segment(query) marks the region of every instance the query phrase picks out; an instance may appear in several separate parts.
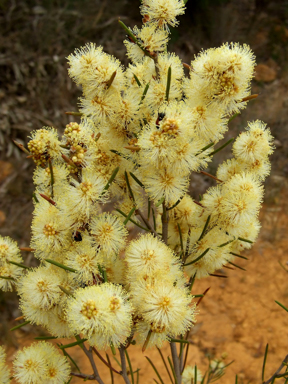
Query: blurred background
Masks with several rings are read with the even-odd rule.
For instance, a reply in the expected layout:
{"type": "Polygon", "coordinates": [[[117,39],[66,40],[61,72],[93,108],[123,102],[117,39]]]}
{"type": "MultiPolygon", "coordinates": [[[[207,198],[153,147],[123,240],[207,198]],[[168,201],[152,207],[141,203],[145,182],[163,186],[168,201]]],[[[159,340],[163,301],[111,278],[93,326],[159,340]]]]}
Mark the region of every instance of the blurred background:
{"type": "MultiPolygon", "coordinates": [[[[248,43],[257,56],[256,74],[251,93],[259,93],[259,97],[249,102],[247,109],[232,121],[225,140],[235,136],[246,127],[246,121],[259,119],[268,124],[275,139],[276,150],[272,158],[272,172],[266,183],[265,202],[261,213],[263,228],[258,242],[248,256],[247,272],[224,270],[230,279],[207,279],[197,284],[200,295],[208,286],[213,287],[203,302],[194,335],[191,362],[205,366],[205,355],[220,355],[227,351],[229,361],[236,360],[220,383],[231,383],[234,373],[240,373],[243,383],[256,383],[261,375],[262,356],[267,342],[271,340],[271,374],[287,352],[287,317],[284,311],[277,307],[274,300],[288,303],[287,274],[278,263],[286,264],[288,260],[287,217],[288,195],[287,191],[288,161],[288,0],[188,0],[186,14],[179,17],[180,27],[171,30],[170,51],[174,51],[188,65],[202,48],[216,47],[226,42],[248,43]]],[[[0,0],[0,235],[13,237],[22,246],[29,246],[32,205],[31,198],[33,191],[32,176],[34,165],[11,141],[26,143],[30,131],[46,126],[55,126],[61,134],[67,123],[78,119],[65,115],[65,111],[77,111],[77,100],[82,91],[68,78],[66,57],[77,48],[90,41],[103,46],[105,51],[117,57],[125,66],[128,62],[123,43],[126,34],[117,23],[119,16],[128,26],[141,25],[138,0],[0,0]]],[[[12,335],[6,332],[12,325],[12,319],[20,315],[15,294],[0,294],[0,344],[7,344],[10,357],[17,347],[27,343],[36,331],[29,326],[12,335]]],[[[196,197],[211,185],[211,181],[202,175],[196,174],[191,177],[191,193],[196,197]]],[[[208,172],[215,174],[217,164],[231,155],[231,146],[217,155],[208,172]]],[[[32,255],[25,253],[26,263],[31,261],[32,255]]]]}

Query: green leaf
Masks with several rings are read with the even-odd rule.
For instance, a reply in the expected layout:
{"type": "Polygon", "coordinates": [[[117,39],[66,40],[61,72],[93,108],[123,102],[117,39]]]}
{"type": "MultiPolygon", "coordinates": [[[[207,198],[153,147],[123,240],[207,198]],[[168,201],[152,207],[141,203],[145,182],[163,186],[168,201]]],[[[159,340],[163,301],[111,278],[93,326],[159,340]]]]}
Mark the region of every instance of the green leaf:
{"type": "Polygon", "coordinates": [[[62,351],[64,355],[65,356],[70,359],[70,360],[75,367],[79,372],[80,374],[81,372],[78,366],[74,360],[65,349],[62,349],[62,351]]]}
{"type": "Polygon", "coordinates": [[[113,172],[112,173],[112,174],[103,190],[102,195],[106,192],[104,191],[107,191],[114,180],[119,170],[119,167],[118,167],[116,168],[115,168],[113,172]]]}
{"type": "Polygon", "coordinates": [[[163,363],[170,379],[171,383],[172,384],[174,384],[173,380],[167,365],[162,353],[160,349],[157,346],[157,349],[161,357],[163,363]]]}
{"type": "Polygon", "coordinates": [[[12,264],[24,269],[32,269],[30,267],[26,266],[23,264],[18,263],[13,261],[9,261],[8,259],[8,263],[12,264]]]}
{"type": "Polygon", "coordinates": [[[275,300],[276,303],[286,311],[288,312],[288,310],[284,305],[279,302],[275,300]]]}
{"type": "Polygon", "coordinates": [[[167,211],[174,209],[182,200],[185,195],[183,195],[172,207],[167,208],[166,207],[167,211]]]}
{"type": "Polygon", "coordinates": [[[169,66],[167,74],[167,78],[166,91],[166,100],[168,103],[169,99],[169,95],[171,83],[171,70],[172,72],[171,66],[169,66]]]}
{"type": "Polygon", "coordinates": [[[230,119],[229,117],[228,124],[230,122],[239,115],[241,114],[239,113],[234,114],[230,119]]]}
{"type": "Polygon", "coordinates": [[[129,192],[130,196],[135,203],[135,201],[134,194],[133,194],[130,184],[127,172],[125,171],[124,175],[125,177],[126,182],[129,192]]]}
{"type": "Polygon", "coordinates": [[[64,345],[60,345],[59,348],[61,349],[65,349],[69,348],[82,344],[89,339],[84,339],[86,338],[78,340],[77,341],[69,344],[64,345]]]}
{"type": "Polygon", "coordinates": [[[231,139],[227,141],[227,142],[217,149],[211,153],[210,152],[209,156],[213,156],[215,154],[220,151],[232,142],[234,141],[234,138],[231,138],[231,139]]]}
{"type": "Polygon", "coordinates": [[[208,226],[210,221],[211,215],[208,216],[206,221],[202,232],[198,240],[198,242],[203,238],[206,230],[208,226]]]}
{"type": "Polygon", "coordinates": [[[144,189],[145,188],[143,183],[131,172],[129,172],[132,178],[144,189]]]}
{"type": "Polygon", "coordinates": [[[133,75],[135,80],[138,86],[141,87],[142,86],[141,83],[138,78],[134,73],[133,75]]]}
{"type": "Polygon", "coordinates": [[[143,93],[141,97],[140,103],[138,104],[141,104],[145,98],[149,88],[150,84],[151,83],[147,83],[144,89],[143,93]]]}
{"type": "Polygon", "coordinates": [[[262,371],[262,380],[264,383],[265,368],[267,358],[268,352],[268,345],[267,343],[265,350],[264,358],[263,362],[262,371]]]}
{"type": "Polygon", "coordinates": [[[127,349],[124,350],[128,363],[130,372],[132,383],[133,384],[134,384],[134,376],[132,367],[130,359],[128,354],[127,349]]]}
{"type": "Polygon", "coordinates": [[[28,324],[30,324],[30,321],[26,321],[10,329],[10,331],[13,331],[22,327],[28,324]]]}
{"type": "Polygon", "coordinates": [[[250,241],[250,240],[239,237],[238,236],[238,240],[252,244],[253,244],[253,241],[250,241]]]}
{"type": "Polygon", "coordinates": [[[169,356],[167,357],[168,359],[168,361],[173,375],[175,383],[177,383],[177,380],[174,367],[169,356]]]}
{"type": "Polygon", "coordinates": [[[207,248],[200,256],[190,262],[183,265],[183,266],[187,266],[195,263],[201,259],[207,254],[210,249],[211,248],[207,248]]]}
{"type": "Polygon", "coordinates": [[[106,352],[107,363],[108,361],[109,367],[111,380],[111,384],[114,384],[114,374],[112,369],[111,368],[111,362],[108,354],[106,352]]]}
{"type": "Polygon", "coordinates": [[[158,371],[153,363],[150,359],[149,357],[145,356],[148,361],[152,367],[159,379],[161,383],[161,384],[165,384],[164,383],[158,371]]]}
{"type": "Polygon", "coordinates": [[[133,207],[124,221],[123,224],[126,225],[130,219],[136,209],[136,207],[133,207]]]}
{"type": "Polygon", "coordinates": [[[241,270],[246,271],[246,269],[245,269],[242,267],[241,267],[238,265],[230,261],[226,260],[228,263],[241,270]]]}
{"type": "Polygon", "coordinates": [[[173,338],[169,339],[169,342],[171,342],[184,343],[189,344],[189,341],[188,340],[180,339],[171,339],[173,338]]]}
{"type": "Polygon", "coordinates": [[[184,247],[183,242],[182,233],[179,223],[177,223],[178,230],[180,238],[180,242],[181,248],[182,253],[184,254],[184,247]]]}
{"type": "Polygon", "coordinates": [[[12,277],[0,276],[0,279],[10,280],[14,281],[16,280],[12,277]]]}
{"type": "MultiPolygon", "coordinates": [[[[133,224],[146,231],[150,232],[150,230],[145,227],[142,226],[135,221],[130,218],[129,217],[129,221],[133,223],[133,224]]],[[[123,215],[123,216],[127,218],[128,215],[127,215],[122,211],[120,209],[116,209],[116,211],[123,215]]]]}
{"type": "Polygon", "coordinates": [[[158,207],[165,201],[165,197],[163,197],[154,205],[157,207],[158,207]]]}
{"type": "Polygon", "coordinates": [[[71,272],[76,273],[78,273],[76,272],[78,271],[73,268],[68,267],[62,264],[50,259],[45,259],[45,261],[58,267],[71,272]]]}
{"type": "Polygon", "coordinates": [[[231,252],[229,253],[237,257],[244,259],[249,260],[248,258],[241,255],[237,254],[233,252],[231,252]]]}
{"type": "Polygon", "coordinates": [[[59,337],[49,336],[40,336],[38,337],[33,338],[36,340],[47,340],[56,339],[59,337]]]}

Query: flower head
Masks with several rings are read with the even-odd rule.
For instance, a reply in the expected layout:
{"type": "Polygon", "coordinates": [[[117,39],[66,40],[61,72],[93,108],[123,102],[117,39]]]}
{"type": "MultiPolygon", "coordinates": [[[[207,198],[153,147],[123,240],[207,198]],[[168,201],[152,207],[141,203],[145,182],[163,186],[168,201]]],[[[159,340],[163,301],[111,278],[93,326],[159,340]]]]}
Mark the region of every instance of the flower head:
{"type": "Polygon", "coordinates": [[[127,338],[131,334],[132,316],[132,307],[125,292],[122,287],[113,284],[105,283],[101,285],[88,287],[75,291],[73,299],[71,296],[67,301],[66,315],[71,330],[77,334],[82,333],[84,337],[88,338],[90,345],[95,346],[100,349],[105,349],[113,343],[117,347],[125,343],[127,338]]]}

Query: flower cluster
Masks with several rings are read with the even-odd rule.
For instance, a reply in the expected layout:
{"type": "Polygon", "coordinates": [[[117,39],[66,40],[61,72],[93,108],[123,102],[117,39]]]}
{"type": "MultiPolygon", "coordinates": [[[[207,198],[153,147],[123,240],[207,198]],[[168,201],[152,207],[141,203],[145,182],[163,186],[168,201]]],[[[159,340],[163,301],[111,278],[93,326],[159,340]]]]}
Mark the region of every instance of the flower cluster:
{"type": "MultiPolygon", "coordinates": [[[[36,166],[33,179],[35,186],[31,247],[40,265],[23,273],[19,249],[11,239],[0,237],[0,288],[7,291],[16,286],[24,319],[32,324],[40,325],[56,338],[80,335],[89,342],[90,351],[139,344],[144,348],[158,346],[184,336],[196,320],[196,305],[191,290],[194,279],[208,276],[230,263],[256,240],[260,227],[258,216],[263,198],[263,182],[270,170],[269,156],[273,151],[273,139],[267,126],[259,120],[248,123],[247,129],[233,143],[234,157],[219,165],[215,178],[217,185],[210,187],[198,202],[189,195],[189,178],[192,172],[202,172],[213,159],[216,144],[225,136],[230,116],[241,111],[249,102],[255,59],[249,47],[233,43],[199,52],[189,67],[189,77],[185,76],[184,67],[179,57],[167,51],[169,27],[178,25],[176,17],[184,13],[185,6],[183,0],[143,0],[140,8],[144,26],[131,29],[120,23],[128,35],[124,42],[131,64],[126,68],[115,58],[93,43],[86,44],[68,57],[69,75],[84,90],[80,102],[81,121],[68,123],[61,138],[55,128],[45,127],[32,133],[28,148],[36,166]]],[[[14,376],[21,384],[32,383],[58,384],[66,382],[69,375],[67,361],[49,344],[42,342],[20,351],[14,362],[14,376]]],[[[183,371],[183,383],[200,381],[192,367],[183,371]]],[[[0,370],[7,374],[0,358],[0,370]]]]}

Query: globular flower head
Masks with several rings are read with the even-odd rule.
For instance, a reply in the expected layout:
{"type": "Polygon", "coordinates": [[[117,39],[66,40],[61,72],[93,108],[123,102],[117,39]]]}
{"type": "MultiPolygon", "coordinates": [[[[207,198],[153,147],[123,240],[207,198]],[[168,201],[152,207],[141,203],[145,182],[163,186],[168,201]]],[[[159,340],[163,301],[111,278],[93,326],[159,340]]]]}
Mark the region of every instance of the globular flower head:
{"type": "Polygon", "coordinates": [[[140,11],[145,21],[153,22],[157,23],[159,27],[164,27],[168,28],[167,24],[175,27],[180,23],[176,19],[177,16],[184,14],[185,10],[185,6],[183,0],[144,0],[140,8],[140,11]]]}
{"type": "Polygon", "coordinates": [[[99,211],[99,203],[106,201],[106,195],[104,189],[106,182],[102,176],[92,168],[83,168],[80,182],[76,181],[73,181],[73,185],[70,185],[64,193],[60,200],[59,205],[62,206],[66,206],[70,221],[80,224],[85,224],[90,220],[92,213],[99,211]]]}
{"type": "Polygon", "coordinates": [[[103,253],[112,254],[110,253],[118,254],[119,251],[125,247],[126,240],[128,233],[126,229],[118,217],[114,215],[108,213],[104,213],[93,218],[90,224],[91,232],[96,245],[101,251],[103,253]]]}
{"type": "Polygon", "coordinates": [[[9,384],[11,380],[10,379],[10,371],[6,365],[5,366],[6,354],[3,346],[0,346],[0,372],[1,384],[9,384]]]}
{"type": "Polygon", "coordinates": [[[20,267],[16,265],[8,263],[3,263],[0,267],[0,276],[4,277],[0,279],[0,289],[4,291],[5,292],[9,291],[13,291],[13,289],[17,284],[18,279],[22,276],[23,272],[23,268],[20,267]]]}
{"type": "Polygon", "coordinates": [[[43,267],[38,267],[38,268],[28,272],[21,280],[18,287],[18,292],[23,300],[28,303],[29,302],[43,310],[49,310],[56,304],[60,301],[61,295],[61,291],[59,287],[61,284],[61,275],[54,271],[49,268],[43,267]]]}
{"type": "Polygon", "coordinates": [[[170,169],[159,169],[155,167],[150,166],[145,169],[143,173],[143,177],[142,181],[145,187],[145,190],[150,198],[152,200],[156,203],[163,198],[164,198],[167,206],[172,206],[187,192],[188,184],[188,175],[183,175],[178,173],[177,170],[169,168],[170,169]]]}
{"type": "Polygon", "coordinates": [[[258,160],[259,161],[267,159],[268,155],[272,154],[274,149],[273,142],[273,138],[269,130],[263,122],[256,120],[256,121],[248,123],[247,131],[241,133],[235,141],[233,147],[233,152],[236,158],[245,162],[251,164],[258,160]]]}
{"type": "Polygon", "coordinates": [[[20,256],[20,251],[18,247],[16,242],[9,237],[4,237],[0,236],[0,266],[10,261],[20,262],[21,263],[23,261],[21,255],[20,256]]]}
{"type": "Polygon", "coordinates": [[[187,365],[184,370],[182,374],[182,380],[183,384],[196,384],[197,382],[201,382],[203,376],[201,372],[196,365],[194,367],[190,365],[187,365]],[[197,380],[196,378],[197,376],[197,380]]]}
{"type": "Polygon", "coordinates": [[[144,50],[149,52],[151,54],[156,54],[165,50],[167,46],[168,40],[168,31],[158,28],[157,24],[153,23],[148,23],[143,25],[143,26],[140,30],[135,26],[132,32],[139,43],[143,49],[142,49],[134,42],[129,40],[125,40],[124,43],[127,49],[127,55],[133,63],[142,62],[145,55],[144,50]]]}
{"type": "MultiPolygon", "coordinates": [[[[140,236],[138,239],[131,241],[131,242],[125,253],[125,261],[128,267],[127,276],[129,282],[132,283],[151,278],[157,274],[169,275],[172,265],[178,264],[177,260],[171,249],[164,243],[150,234],[140,236]]],[[[172,280],[171,284],[173,284],[172,280]]]]}
{"type": "Polygon", "coordinates": [[[31,345],[31,346],[17,352],[13,365],[14,367],[14,376],[20,384],[36,384],[40,383],[49,384],[62,384],[68,380],[70,375],[71,369],[66,357],[61,355],[55,347],[48,343],[44,342],[38,342],[31,345]]]}
{"type": "Polygon", "coordinates": [[[46,127],[42,128],[32,132],[32,136],[31,139],[28,143],[28,148],[31,153],[33,160],[36,164],[41,166],[45,165],[48,159],[61,159],[61,150],[60,143],[57,132],[56,128],[46,127]]]}
{"type": "Polygon", "coordinates": [[[72,223],[71,219],[62,209],[52,205],[44,199],[40,198],[40,202],[36,204],[31,228],[32,232],[31,247],[36,249],[35,254],[39,259],[63,257],[63,249],[69,245],[69,241],[71,237],[71,229],[72,223]]]}
{"type": "Polygon", "coordinates": [[[184,289],[179,288],[169,284],[159,283],[149,289],[142,292],[142,299],[138,309],[139,314],[143,317],[144,321],[156,328],[168,333],[172,336],[182,334],[190,328],[195,318],[195,306],[191,302],[193,297],[184,289]]]}
{"type": "Polygon", "coordinates": [[[73,299],[71,296],[67,301],[66,315],[71,330],[77,334],[82,333],[84,337],[88,338],[90,345],[95,346],[100,349],[105,349],[113,343],[117,347],[125,343],[131,332],[132,320],[132,313],[133,309],[125,292],[122,287],[114,284],[105,283],[97,286],[96,285],[75,291],[73,299]]]}
{"type": "Polygon", "coordinates": [[[247,103],[245,99],[250,93],[250,86],[254,71],[255,63],[255,58],[248,45],[230,44],[227,43],[218,48],[212,48],[202,52],[191,62],[192,70],[190,74],[190,81],[185,81],[185,93],[192,103],[197,103],[197,100],[207,104],[214,103],[222,108],[228,114],[235,113],[244,108],[247,103]]]}

